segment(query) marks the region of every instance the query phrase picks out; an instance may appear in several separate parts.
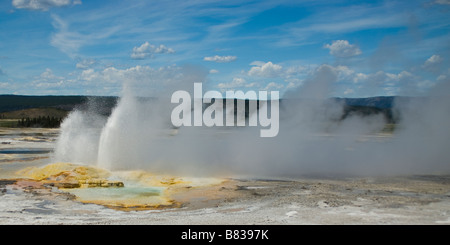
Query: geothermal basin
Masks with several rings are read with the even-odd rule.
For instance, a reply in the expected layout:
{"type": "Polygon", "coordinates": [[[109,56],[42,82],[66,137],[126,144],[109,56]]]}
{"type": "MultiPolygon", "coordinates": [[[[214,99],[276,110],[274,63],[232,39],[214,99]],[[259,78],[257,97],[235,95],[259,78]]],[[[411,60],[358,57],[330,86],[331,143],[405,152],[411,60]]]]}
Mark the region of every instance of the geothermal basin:
{"type": "MultiPolygon", "coordinates": [[[[306,176],[294,178],[284,178],[233,176],[208,178],[175,176],[139,170],[119,170],[111,171],[85,164],[52,162],[53,152],[32,149],[50,149],[54,146],[60,131],[45,129],[1,129],[1,141],[10,143],[1,144],[0,179],[0,224],[7,224],[446,224],[450,223],[450,175],[412,175],[355,177],[323,176],[306,176]],[[28,149],[25,154],[17,149],[28,149]],[[33,140],[37,135],[40,140],[33,140]]],[[[367,138],[368,141],[379,138],[367,138]]]]}

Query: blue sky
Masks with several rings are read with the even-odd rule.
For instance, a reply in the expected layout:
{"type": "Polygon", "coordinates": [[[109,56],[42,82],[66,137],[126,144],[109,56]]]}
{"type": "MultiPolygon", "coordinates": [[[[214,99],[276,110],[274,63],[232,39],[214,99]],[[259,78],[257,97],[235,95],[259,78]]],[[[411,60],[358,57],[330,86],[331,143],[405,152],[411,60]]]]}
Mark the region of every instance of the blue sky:
{"type": "Polygon", "coordinates": [[[337,76],[331,83],[330,96],[347,97],[364,97],[384,95],[422,95],[439,83],[450,80],[449,56],[450,50],[450,0],[400,1],[221,1],[206,0],[188,1],[98,0],[5,0],[0,2],[0,94],[53,95],[119,95],[124,83],[138,83],[156,91],[168,83],[176,84],[183,67],[194,67],[203,72],[209,89],[220,90],[277,90],[281,92],[302,87],[306,81],[317,74],[322,66],[328,66],[337,76]]]}

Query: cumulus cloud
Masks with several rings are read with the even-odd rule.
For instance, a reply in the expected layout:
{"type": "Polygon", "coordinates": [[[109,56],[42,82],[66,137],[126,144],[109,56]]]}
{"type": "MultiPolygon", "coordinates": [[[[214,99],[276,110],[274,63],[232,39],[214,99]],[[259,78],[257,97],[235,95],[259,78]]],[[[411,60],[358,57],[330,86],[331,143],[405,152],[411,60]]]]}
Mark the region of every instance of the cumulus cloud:
{"type": "Polygon", "coordinates": [[[248,88],[253,87],[257,84],[255,83],[247,83],[247,81],[243,78],[233,78],[233,80],[229,83],[219,83],[217,87],[223,90],[228,89],[241,88],[245,87],[248,88]]]}
{"type": "Polygon", "coordinates": [[[348,88],[344,91],[344,95],[350,95],[354,93],[354,90],[349,88],[348,88]]]}
{"type": "Polygon", "coordinates": [[[435,72],[433,71],[438,71],[443,60],[443,58],[439,55],[432,55],[431,57],[426,60],[422,66],[422,68],[428,71],[435,72]]]}
{"type": "Polygon", "coordinates": [[[289,78],[289,76],[293,76],[305,74],[309,71],[309,68],[304,66],[291,66],[286,68],[286,74],[289,78]]]}
{"type": "MultiPolygon", "coordinates": [[[[438,77],[437,81],[428,80],[417,74],[405,70],[397,72],[387,72],[382,70],[372,73],[366,73],[358,72],[350,67],[342,65],[333,66],[329,65],[323,65],[308,73],[310,77],[319,74],[328,74],[328,78],[319,79],[320,81],[327,80],[333,81],[322,88],[332,88],[331,95],[340,97],[343,96],[351,96],[368,97],[384,95],[391,95],[414,96],[422,95],[435,86],[437,82],[444,80],[447,76],[443,75],[438,77]]],[[[291,76],[293,77],[284,81],[288,83],[284,88],[289,88],[302,87],[306,84],[311,87],[313,83],[309,83],[308,77],[302,78],[299,76],[291,76]]],[[[288,67],[281,73],[280,78],[286,78],[288,67]]],[[[323,92],[319,94],[326,94],[324,89],[316,89],[323,92]]],[[[319,84],[315,84],[319,88],[319,84]]]]}
{"type": "Polygon", "coordinates": [[[0,82],[0,88],[5,89],[10,87],[10,84],[6,82],[0,82]]]}
{"type": "Polygon", "coordinates": [[[208,61],[220,63],[226,63],[231,62],[236,60],[238,58],[235,56],[220,56],[217,55],[209,57],[204,57],[204,61],[208,61]]]}
{"type": "Polygon", "coordinates": [[[146,74],[150,74],[153,70],[153,69],[147,66],[138,66],[125,69],[118,69],[114,67],[109,67],[99,71],[95,71],[94,69],[87,69],[82,72],[80,76],[80,79],[85,81],[101,83],[120,83],[128,81],[134,80],[138,77],[142,77],[146,74]]]}
{"type": "Polygon", "coordinates": [[[252,62],[251,64],[255,65],[248,71],[248,75],[252,76],[269,77],[276,77],[281,75],[283,71],[282,65],[274,64],[270,61],[266,63],[262,63],[258,62],[259,63],[252,62]]]}
{"type": "Polygon", "coordinates": [[[61,7],[70,5],[74,5],[81,4],[81,0],[12,0],[12,4],[15,8],[24,9],[35,10],[46,11],[53,7],[61,7]]]}
{"type": "Polygon", "coordinates": [[[175,53],[175,51],[171,48],[169,48],[162,44],[158,46],[153,45],[147,42],[143,43],[140,47],[134,47],[131,56],[132,59],[141,59],[152,58],[154,54],[175,53]]]}
{"type": "Polygon", "coordinates": [[[64,85],[66,80],[64,77],[55,75],[51,69],[47,68],[46,70],[33,80],[31,84],[33,87],[40,88],[53,88],[60,87],[64,85]]]}
{"type": "Polygon", "coordinates": [[[63,77],[57,76],[56,76],[50,68],[47,68],[46,71],[45,71],[42,73],[41,74],[38,78],[38,80],[46,80],[44,81],[59,79],[64,79],[63,77]]]}
{"type": "MultiPolygon", "coordinates": [[[[147,96],[159,96],[161,91],[172,89],[178,90],[183,89],[187,90],[192,88],[192,84],[187,85],[180,83],[182,77],[192,76],[183,67],[175,66],[170,66],[157,68],[153,68],[149,66],[139,66],[124,68],[108,67],[104,69],[86,69],[82,71],[77,80],[86,87],[95,87],[95,89],[102,89],[106,87],[117,89],[123,86],[124,88],[122,92],[126,90],[135,91],[136,94],[141,94],[147,96]]],[[[193,79],[197,82],[201,82],[203,78],[193,79]]],[[[205,77],[207,72],[204,73],[205,77]]]]}
{"type": "Polygon", "coordinates": [[[283,84],[279,84],[274,82],[270,82],[270,83],[266,85],[266,86],[263,90],[267,91],[278,90],[284,88],[284,85],[283,84]]]}
{"type": "Polygon", "coordinates": [[[330,50],[330,54],[336,57],[342,58],[356,56],[361,54],[362,53],[360,49],[355,45],[350,44],[347,40],[336,40],[331,43],[333,44],[328,44],[324,45],[324,48],[326,48],[330,50]]]}
{"type": "Polygon", "coordinates": [[[267,62],[261,61],[254,61],[249,64],[252,66],[262,66],[267,62]]]}
{"type": "Polygon", "coordinates": [[[434,86],[436,86],[434,82],[427,80],[422,77],[407,71],[402,71],[398,73],[391,73],[383,71],[379,71],[374,73],[359,73],[353,72],[344,78],[339,73],[340,81],[350,81],[353,83],[352,88],[353,91],[361,96],[377,96],[381,94],[391,95],[395,95],[416,96],[422,94],[434,86]]]}
{"type": "Polygon", "coordinates": [[[427,59],[424,65],[432,65],[434,64],[441,63],[443,59],[441,56],[437,55],[433,55],[428,59],[427,59]]]}
{"type": "Polygon", "coordinates": [[[87,69],[94,65],[95,63],[96,65],[96,60],[92,59],[84,59],[82,60],[76,64],[76,68],[81,69],[87,69]]]}
{"type": "Polygon", "coordinates": [[[322,99],[326,99],[330,97],[332,91],[332,87],[334,83],[338,80],[338,73],[334,67],[329,65],[322,65],[314,70],[310,76],[304,80],[302,85],[293,89],[287,91],[284,95],[285,98],[305,98],[322,99]]]}

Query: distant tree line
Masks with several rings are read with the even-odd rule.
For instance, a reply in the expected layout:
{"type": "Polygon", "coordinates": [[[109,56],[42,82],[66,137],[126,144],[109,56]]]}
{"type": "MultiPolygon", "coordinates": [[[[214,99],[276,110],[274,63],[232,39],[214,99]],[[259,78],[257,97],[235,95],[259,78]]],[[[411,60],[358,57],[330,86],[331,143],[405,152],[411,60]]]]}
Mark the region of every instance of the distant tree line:
{"type": "Polygon", "coordinates": [[[17,126],[20,127],[32,127],[51,128],[58,128],[62,122],[62,118],[57,118],[48,116],[46,117],[42,117],[40,116],[36,118],[29,118],[29,117],[18,120],[18,122],[17,126]]]}

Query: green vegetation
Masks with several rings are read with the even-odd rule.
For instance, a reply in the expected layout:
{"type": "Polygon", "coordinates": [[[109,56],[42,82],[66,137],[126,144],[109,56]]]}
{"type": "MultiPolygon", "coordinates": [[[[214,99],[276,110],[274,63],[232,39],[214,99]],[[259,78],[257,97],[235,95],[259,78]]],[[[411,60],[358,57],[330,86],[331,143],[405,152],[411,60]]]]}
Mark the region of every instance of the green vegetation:
{"type": "Polygon", "coordinates": [[[62,118],[48,117],[50,116],[44,117],[40,117],[36,118],[21,118],[23,119],[17,121],[17,127],[29,127],[48,128],[58,128],[62,122],[62,118]]]}
{"type": "MultiPolygon", "coordinates": [[[[118,101],[118,97],[108,96],[32,96],[10,95],[0,95],[0,127],[59,127],[63,119],[75,108],[83,110],[92,107],[96,108],[97,113],[108,116],[118,101]]],[[[335,98],[336,101],[344,104],[344,111],[340,118],[336,118],[339,121],[343,120],[350,116],[357,115],[362,117],[379,114],[383,115],[386,121],[386,126],[382,131],[389,133],[395,130],[398,118],[394,116],[392,107],[395,97],[374,97],[372,98],[361,98],[349,99],[335,98]]],[[[280,100],[280,106],[289,103],[302,103],[302,100],[289,99],[291,100],[280,100]]],[[[245,100],[246,113],[246,117],[248,117],[249,102],[245,100]]],[[[139,98],[142,100],[147,100],[152,98],[139,98]]]]}
{"type": "Polygon", "coordinates": [[[66,110],[70,110],[74,108],[74,106],[85,103],[88,97],[84,96],[30,96],[8,95],[0,95],[0,112],[3,113],[4,112],[21,110],[31,108],[57,108],[66,110]]]}
{"type": "Polygon", "coordinates": [[[54,108],[31,108],[33,109],[28,109],[9,112],[5,112],[0,115],[0,127],[28,127],[51,128],[55,128],[59,127],[63,119],[68,115],[68,111],[63,110],[54,108]]]}
{"type": "Polygon", "coordinates": [[[0,119],[0,127],[17,127],[17,122],[18,124],[17,120],[13,119],[0,119]]]}
{"type": "Polygon", "coordinates": [[[0,114],[0,119],[20,119],[29,117],[30,118],[47,117],[64,118],[68,115],[69,111],[64,110],[55,108],[30,108],[32,109],[27,109],[14,111],[6,112],[0,114]]]}
{"type": "Polygon", "coordinates": [[[104,113],[108,113],[110,109],[114,107],[117,101],[118,97],[110,96],[34,96],[12,95],[0,95],[0,114],[7,112],[16,111],[33,108],[52,108],[70,111],[77,107],[81,106],[85,106],[89,103],[93,102],[102,106],[109,109],[104,113]]]}
{"type": "Polygon", "coordinates": [[[109,96],[33,96],[11,95],[0,95],[0,127],[39,127],[50,128],[59,127],[63,119],[75,108],[83,110],[93,106],[96,108],[98,113],[104,115],[109,115],[112,109],[117,103],[117,97],[109,96]]]}
{"type": "Polygon", "coordinates": [[[371,106],[353,106],[345,105],[344,110],[340,120],[343,120],[350,116],[355,115],[362,116],[362,117],[379,114],[383,115],[385,119],[388,124],[395,124],[398,119],[394,117],[393,112],[392,114],[392,109],[380,108],[375,107],[371,106]]]}

